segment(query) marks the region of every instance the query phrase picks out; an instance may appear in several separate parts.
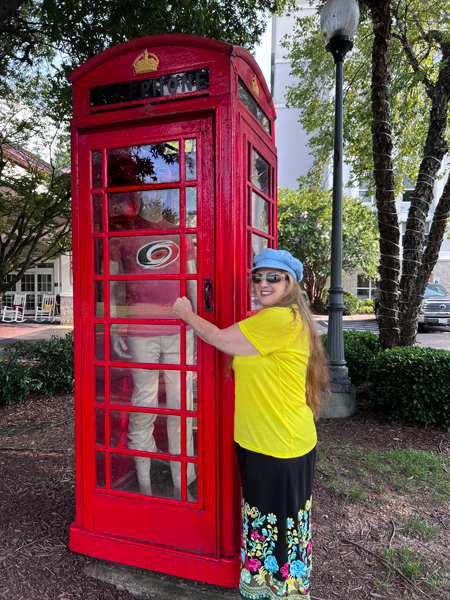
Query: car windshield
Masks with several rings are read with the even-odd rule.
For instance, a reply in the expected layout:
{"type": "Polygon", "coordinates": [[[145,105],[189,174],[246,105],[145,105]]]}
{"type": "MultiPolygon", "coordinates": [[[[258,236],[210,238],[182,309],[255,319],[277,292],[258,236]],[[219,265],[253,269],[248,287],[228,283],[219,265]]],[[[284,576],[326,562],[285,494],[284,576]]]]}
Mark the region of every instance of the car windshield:
{"type": "Polygon", "coordinates": [[[434,295],[444,296],[449,295],[447,291],[442,285],[438,284],[428,284],[426,289],[425,292],[425,297],[430,296],[436,296],[434,295]]]}

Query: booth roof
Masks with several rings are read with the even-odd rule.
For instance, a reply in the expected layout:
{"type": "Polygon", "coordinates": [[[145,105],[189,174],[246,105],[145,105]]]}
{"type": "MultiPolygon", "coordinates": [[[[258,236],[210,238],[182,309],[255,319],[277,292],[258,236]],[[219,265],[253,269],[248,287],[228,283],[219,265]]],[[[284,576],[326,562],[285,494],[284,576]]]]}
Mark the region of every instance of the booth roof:
{"type": "Polygon", "coordinates": [[[251,66],[264,90],[266,96],[270,104],[272,104],[272,99],[263,74],[257,62],[250,52],[241,46],[234,46],[218,40],[203,37],[184,34],[164,34],[166,35],[147,36],[119,44],[100,53],[87,61],[71,73],[68,77],[69,81],[73,84],[91,70],[107,61],[111,59],[130,52],[151,47],[176,45],[179,46],[190,46],[202,48],[228,55],[234,55],[244,60],[251,66]]]}

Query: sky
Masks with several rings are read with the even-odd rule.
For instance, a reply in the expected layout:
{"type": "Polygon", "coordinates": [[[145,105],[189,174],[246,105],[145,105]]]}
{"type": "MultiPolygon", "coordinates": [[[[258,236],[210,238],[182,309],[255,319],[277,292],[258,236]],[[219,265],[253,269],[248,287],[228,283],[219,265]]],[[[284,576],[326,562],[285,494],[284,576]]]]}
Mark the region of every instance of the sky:
{"type": "Polygon", "coordinates": [[[267,84],[270,90],[270,80],[271,58],[271,45],[272,25],[272,21],[271,16],[268,20],[267,28],[263,35],[261,45],[257,47],[254,53],[255,58],[263,73],[267,84]]]}

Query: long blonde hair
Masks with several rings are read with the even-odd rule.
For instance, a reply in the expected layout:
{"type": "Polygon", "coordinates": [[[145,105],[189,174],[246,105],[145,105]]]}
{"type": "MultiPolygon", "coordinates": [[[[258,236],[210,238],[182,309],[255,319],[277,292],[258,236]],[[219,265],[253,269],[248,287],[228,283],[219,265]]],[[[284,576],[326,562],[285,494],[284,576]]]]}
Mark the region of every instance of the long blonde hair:
{"type": "Polygon", "coordinates": [[[329,387],[329,373],[324,350],[317,331],[312,314],[305,300],[303,291],[300,285],[289,272],[277,269],[276,270],[286,275],[286,289],[279,301],[269,307],[285,307],[291,310],[295,320],[300,319],[305,329],[309,335],[310,345],[310,354],[307,368],[306,383],[306,403],[311,408],[315,420],[319,419],[321,412],[321,406],[328,398],[330,394],[329,387]]]}

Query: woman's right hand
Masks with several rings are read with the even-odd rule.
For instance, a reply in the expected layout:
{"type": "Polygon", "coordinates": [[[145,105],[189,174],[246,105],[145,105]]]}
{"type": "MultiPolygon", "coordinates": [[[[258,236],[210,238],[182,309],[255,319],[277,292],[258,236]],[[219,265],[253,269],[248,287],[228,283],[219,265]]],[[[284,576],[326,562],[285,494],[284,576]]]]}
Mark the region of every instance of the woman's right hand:
{"type": "Polygon", "coordinates": [[[190,315],[194,314],[191,303],[187,297],[181,297],[176,300],[174,304],[172,309],[175,314],[179,317],[186,322],[188,322],[190,315]]]}

